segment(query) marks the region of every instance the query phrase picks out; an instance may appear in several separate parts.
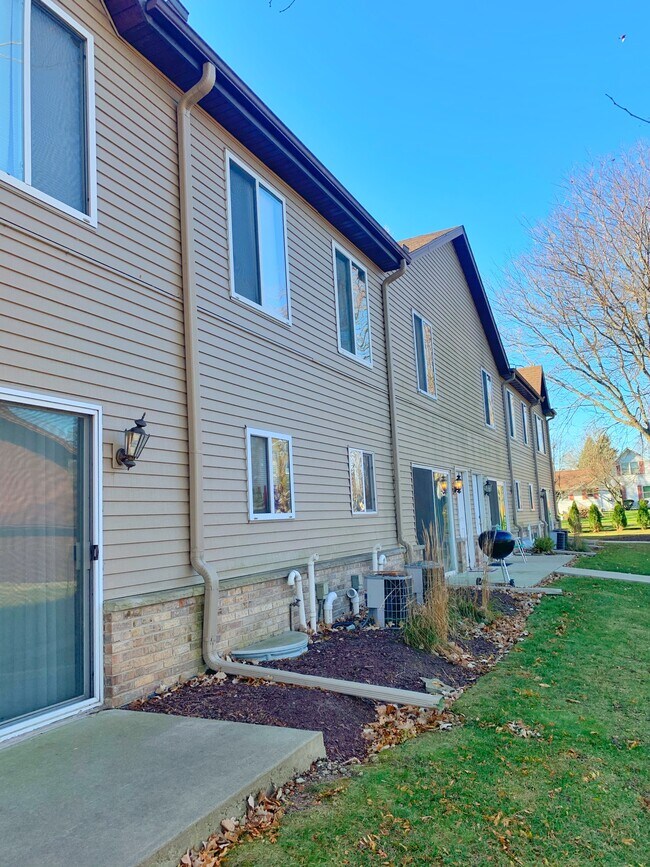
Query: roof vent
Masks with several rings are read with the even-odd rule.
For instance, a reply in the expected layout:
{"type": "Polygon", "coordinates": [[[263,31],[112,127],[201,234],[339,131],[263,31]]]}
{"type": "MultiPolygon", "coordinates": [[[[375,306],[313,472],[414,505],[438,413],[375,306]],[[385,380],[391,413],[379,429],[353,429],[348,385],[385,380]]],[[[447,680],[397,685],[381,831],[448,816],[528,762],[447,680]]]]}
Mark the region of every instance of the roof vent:
{"type": "Polygon", "coordinates": [[[187,22],[189,17],[189,10],[178,0],[165,0],[166,4],[172,8],[183,20],[183,21],[187,22]]]}

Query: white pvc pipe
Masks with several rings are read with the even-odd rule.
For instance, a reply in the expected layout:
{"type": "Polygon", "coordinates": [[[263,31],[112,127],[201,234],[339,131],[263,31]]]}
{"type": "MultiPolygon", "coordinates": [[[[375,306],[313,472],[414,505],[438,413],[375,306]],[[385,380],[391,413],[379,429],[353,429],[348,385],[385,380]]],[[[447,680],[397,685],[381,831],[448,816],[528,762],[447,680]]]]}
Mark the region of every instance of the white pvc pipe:
{"type": "Polygon", "coordinates": [[[295,587],[296,601],[298,605],[299,627],[301,631],[307,631],[306,613],[304,600],[303,587],[303,581],[301,573],[297,570],[292,570],[288,576],[288,584],[295,587]]]}
{"type": "Polygon", "coordinates": [[[327,596],[324,603],[324,621],[326,625],[332,625],[333,621],[333,605],[337,598],[337,592],[331,591],[327,596]]]}
{"type": "Polygon", "coordinates": [[[346,597],[350,600],[352,607],[352,612],[354,616],[358,616],[360,609],[360,602],[359,595],[358,591],[354,588],[349,588],[346,592],[346,597]]]}
{"type": "Polygon", "coordinates": [[[317,633],[317,605],[316,592],[315,569],[315,562],[319,560],[319,553],[314,553],[309,557],[307,566],[308,576],[309,612],[309,628],[312,633],[317,633]]]}
{"type": "Polygon", "coordinates": [[[380,571],[384,569],[386,565],[387,561],[386,555],[382,554],[380,554],[378,558],[378,563],[379,569],[380,571]]]}
{"type": "Polygon", "coordinates": [[[373,547],[372,552],[372,569],[373,573],[379,572],[379,567],[378,556],[382,546],[378,544],[373,547]]]}

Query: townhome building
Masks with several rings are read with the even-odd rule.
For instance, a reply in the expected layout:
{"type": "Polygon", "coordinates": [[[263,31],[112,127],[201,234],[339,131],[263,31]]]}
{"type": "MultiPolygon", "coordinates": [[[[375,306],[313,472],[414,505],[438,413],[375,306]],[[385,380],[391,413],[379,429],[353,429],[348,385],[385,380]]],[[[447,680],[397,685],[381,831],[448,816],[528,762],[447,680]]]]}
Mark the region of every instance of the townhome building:
{"type": "Polygon", "coordinates": [[[309,572],[336,593],[335,612],[348,611],[345,590],[374,565],[380,548],[388,568],[402,565],[408,548],[418,546],[418,510],[433,490],[447,492],[434,517],[448,543],[448,571],[471,565],[476,535],[484,526],[553,523],[540,506],[551,466],[546,385],[510,368],[463,231],[446,232],[417,258],[396,242],[191,28],[179,0],[4,0],[0,22],[0,42],[9,47],[0,60],[0,485],[0,737],[13,735],[101,705],[119,705],[196,672],[241,645],[302,625],[291,573],[309,572]],[[503,400],[504,382],[529,409],[531,462],[522,461],[517,482],[535,485],[531,511],[516,506],[503,400]],[[451,494],[458,475],[463,482],[461,494],[451,494]]]}
{"type": "Polygon", "coordinates": [[[405,548],[422,548],[432,526],[438,531],[437,543],[444,551],[448,573],[476,567],[479,557],[477,540],[482,531],[498,526],[520,536],[545,534],[556,522],[547,418],[552,415],[543,378],[537,368],[517,370],[511,367],[464,229],[457,227],[403,240],[413,260],[403,275],[392,284],[387,314],[393,348],[392,372],[395,392],[396,464],[399,489],[398,533],[405,548]]]}

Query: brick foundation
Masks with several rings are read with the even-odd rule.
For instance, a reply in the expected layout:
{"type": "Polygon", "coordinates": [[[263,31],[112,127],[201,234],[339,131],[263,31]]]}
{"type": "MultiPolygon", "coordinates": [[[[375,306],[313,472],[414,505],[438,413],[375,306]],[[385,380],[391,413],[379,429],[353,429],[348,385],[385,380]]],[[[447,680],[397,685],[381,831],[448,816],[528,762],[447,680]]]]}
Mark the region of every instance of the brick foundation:
{"type": "MultiPolygon", "coordinates": [[[[109,601],[104,606],[105,695],[107,706],[119,706],[149,694],[160,688],[188,679],[205,669],[201,653],[203,606],[203,587],[192,588],[109,601]]],[[[293,591],[283,576],[253,576],[224,582],[219,595],[219,652],[224,653],[294,627],[298,624],[293,591]]],[[[333,610],[335,619],[350,612],[345,592],[351,585],[351,575],[362,575],[371,570],[371,557],[317,564],[316,582],[328,581],[329,589],[339,593],[333,610]]],[[[403,565],[403,558],[399,553],[387,557],[386,569],[396,569],[403,565]]],[[[306,567],[303,571],[303,587],[307,597],[306,567]]]]}

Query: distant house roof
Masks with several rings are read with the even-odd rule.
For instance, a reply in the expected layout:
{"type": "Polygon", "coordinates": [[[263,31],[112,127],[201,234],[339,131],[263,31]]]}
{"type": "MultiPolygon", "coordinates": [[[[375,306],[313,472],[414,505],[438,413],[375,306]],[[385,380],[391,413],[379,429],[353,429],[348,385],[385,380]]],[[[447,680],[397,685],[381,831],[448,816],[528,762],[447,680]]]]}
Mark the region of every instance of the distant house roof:
{"type": "Polygon", "coordinates": [[[557,493],[569,493],[587,488],[600,487],[593,475],[589,470],[581,469],[571,469],[569,470],[559,470],[555,472],[555,485],[557,493]]]}
{"type": "Polygon", "coordinates": [[[384,272],[399,268],[401,260],[410,257],[390,235],[216,53],[187,23],[188,12],[178,0],[105,0],[105,5],[119,34],[184,92],[190,89],[200,78],[204,61],[213,63],[217,71],[215,87],[200,103],[203,109],[299,194],[384,272]]]}

